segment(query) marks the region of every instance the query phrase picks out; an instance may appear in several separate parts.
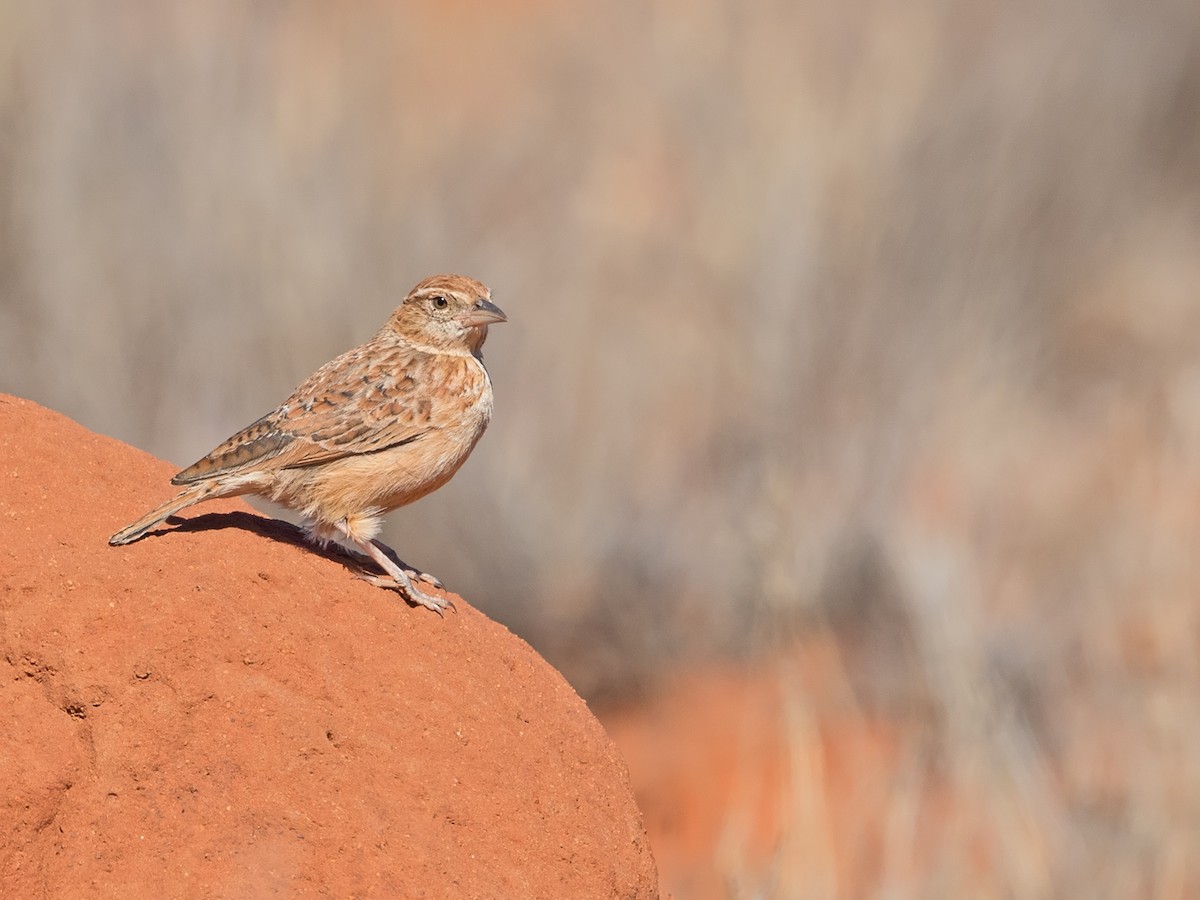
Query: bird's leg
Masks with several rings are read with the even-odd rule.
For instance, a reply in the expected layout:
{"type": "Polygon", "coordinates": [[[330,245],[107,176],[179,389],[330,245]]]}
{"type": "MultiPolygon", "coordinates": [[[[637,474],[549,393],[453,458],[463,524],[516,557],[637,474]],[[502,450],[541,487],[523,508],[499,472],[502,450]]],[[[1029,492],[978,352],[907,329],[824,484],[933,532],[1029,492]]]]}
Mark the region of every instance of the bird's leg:
{"type": "Polygon", "coordinates": [[[374,541],[361,539],[353,535],[342,521],[335,526],[341,535],[373,560],[385,571],[390,578],[364,574],[358,576],[379,587],[398,589],[409,601],[426,607],[441,615],[446,608],[453,609],[453,604],[449,599],[428,594],[418,589],[410,576],[379,548],[374,541]]]}
{"type": "MultiPolygon", "coordinates": [[[[402,566],[406,574],[411,578],[419,579],[439,589],[444,589],[444,584],[435,576],[430,573],[424,572],[411,567],[402,566]]],[[[378,539],[372,539],[372,542],[386,555],[399,557],[395,551],[378,539]]]]}

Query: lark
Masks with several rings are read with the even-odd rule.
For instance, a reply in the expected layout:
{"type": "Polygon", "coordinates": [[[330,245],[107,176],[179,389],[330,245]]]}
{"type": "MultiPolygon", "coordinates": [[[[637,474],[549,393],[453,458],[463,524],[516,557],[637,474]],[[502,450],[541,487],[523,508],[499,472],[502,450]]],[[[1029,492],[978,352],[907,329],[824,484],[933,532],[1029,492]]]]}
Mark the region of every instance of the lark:
{"type": "Polygon", "coordinates": [[[437,490],[459,470],[483,435],[493,412],[493,390],[480,353],[491,324],[507,321],[484,284],[463,275],[438,275],[418,283],[373,338],[319,368],[276,409],[241,430],[171,480],[184,488],[179,494],[111,537],[109,543],[120,546],[137,540],[182,509],[207,500],[250,494],[261,496],[300,513],[310,537],[320,543],[335,541],[369,556],[386,574],[361,576],[375,585],[396,590],[410,601],[440,613],[451,604],[447,599],[425,592],[414,583],[416,575],[397,565],[377,538],[383,515],[437,490]]]}

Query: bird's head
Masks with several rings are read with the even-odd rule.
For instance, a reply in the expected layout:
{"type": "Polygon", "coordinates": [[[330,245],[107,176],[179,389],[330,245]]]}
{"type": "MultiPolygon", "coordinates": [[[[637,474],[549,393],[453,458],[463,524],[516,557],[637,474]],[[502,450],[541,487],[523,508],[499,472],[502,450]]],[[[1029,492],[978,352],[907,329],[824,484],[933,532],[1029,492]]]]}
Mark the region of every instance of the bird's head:
{"type": "Polygon", "coordinates": [[[412,344],[438,351],[467,351],[477,354],[486,339],[489,324],[507,321],[505,314],[491,302],[489,289],[478,281],[461,275],[438,275],[423,280],[412,289],[384,326],[412,344]]]}

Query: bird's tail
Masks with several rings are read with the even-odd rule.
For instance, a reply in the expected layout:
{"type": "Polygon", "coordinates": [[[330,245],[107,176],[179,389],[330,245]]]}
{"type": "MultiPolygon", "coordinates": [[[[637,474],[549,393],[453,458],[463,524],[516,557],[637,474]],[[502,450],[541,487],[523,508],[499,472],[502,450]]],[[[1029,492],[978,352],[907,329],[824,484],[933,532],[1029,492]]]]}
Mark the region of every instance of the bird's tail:
{"type": "Polygon", "coordinates": [[[219,493],[219,489],[211,482],[194,484],[182,491],[172,499],[161,505],[131,524],[112,535],[109,540],[110,545],[123,545],[138,540],[154,527],[175,513],[189,506],[210,498],[219,493]]]}

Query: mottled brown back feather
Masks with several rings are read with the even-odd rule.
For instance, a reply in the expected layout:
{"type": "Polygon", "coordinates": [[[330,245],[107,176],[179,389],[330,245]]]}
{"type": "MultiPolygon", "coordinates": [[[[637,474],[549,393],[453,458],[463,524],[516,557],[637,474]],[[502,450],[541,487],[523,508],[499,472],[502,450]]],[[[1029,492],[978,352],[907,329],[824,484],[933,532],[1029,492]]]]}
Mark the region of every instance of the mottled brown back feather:
{"type": "Polygon", "coordinates": [[[379,335],[370,342],[345,353],[316,371],[277,409],[249,425],[172,479],[175,484],[190,484],[237,472],[250,466],[283,469],[308,467],[348,456],[375,453],[415,441],[430,430],[438,419],[435,398],[454,398],[458,384],[467,374],[467,359],[451,360],[379,335]],[[436,371],[448,368],[452,376],[441,379],[432,377],[436,371]],[[421,396],[413,396],[419,384],[421,396]]]}

